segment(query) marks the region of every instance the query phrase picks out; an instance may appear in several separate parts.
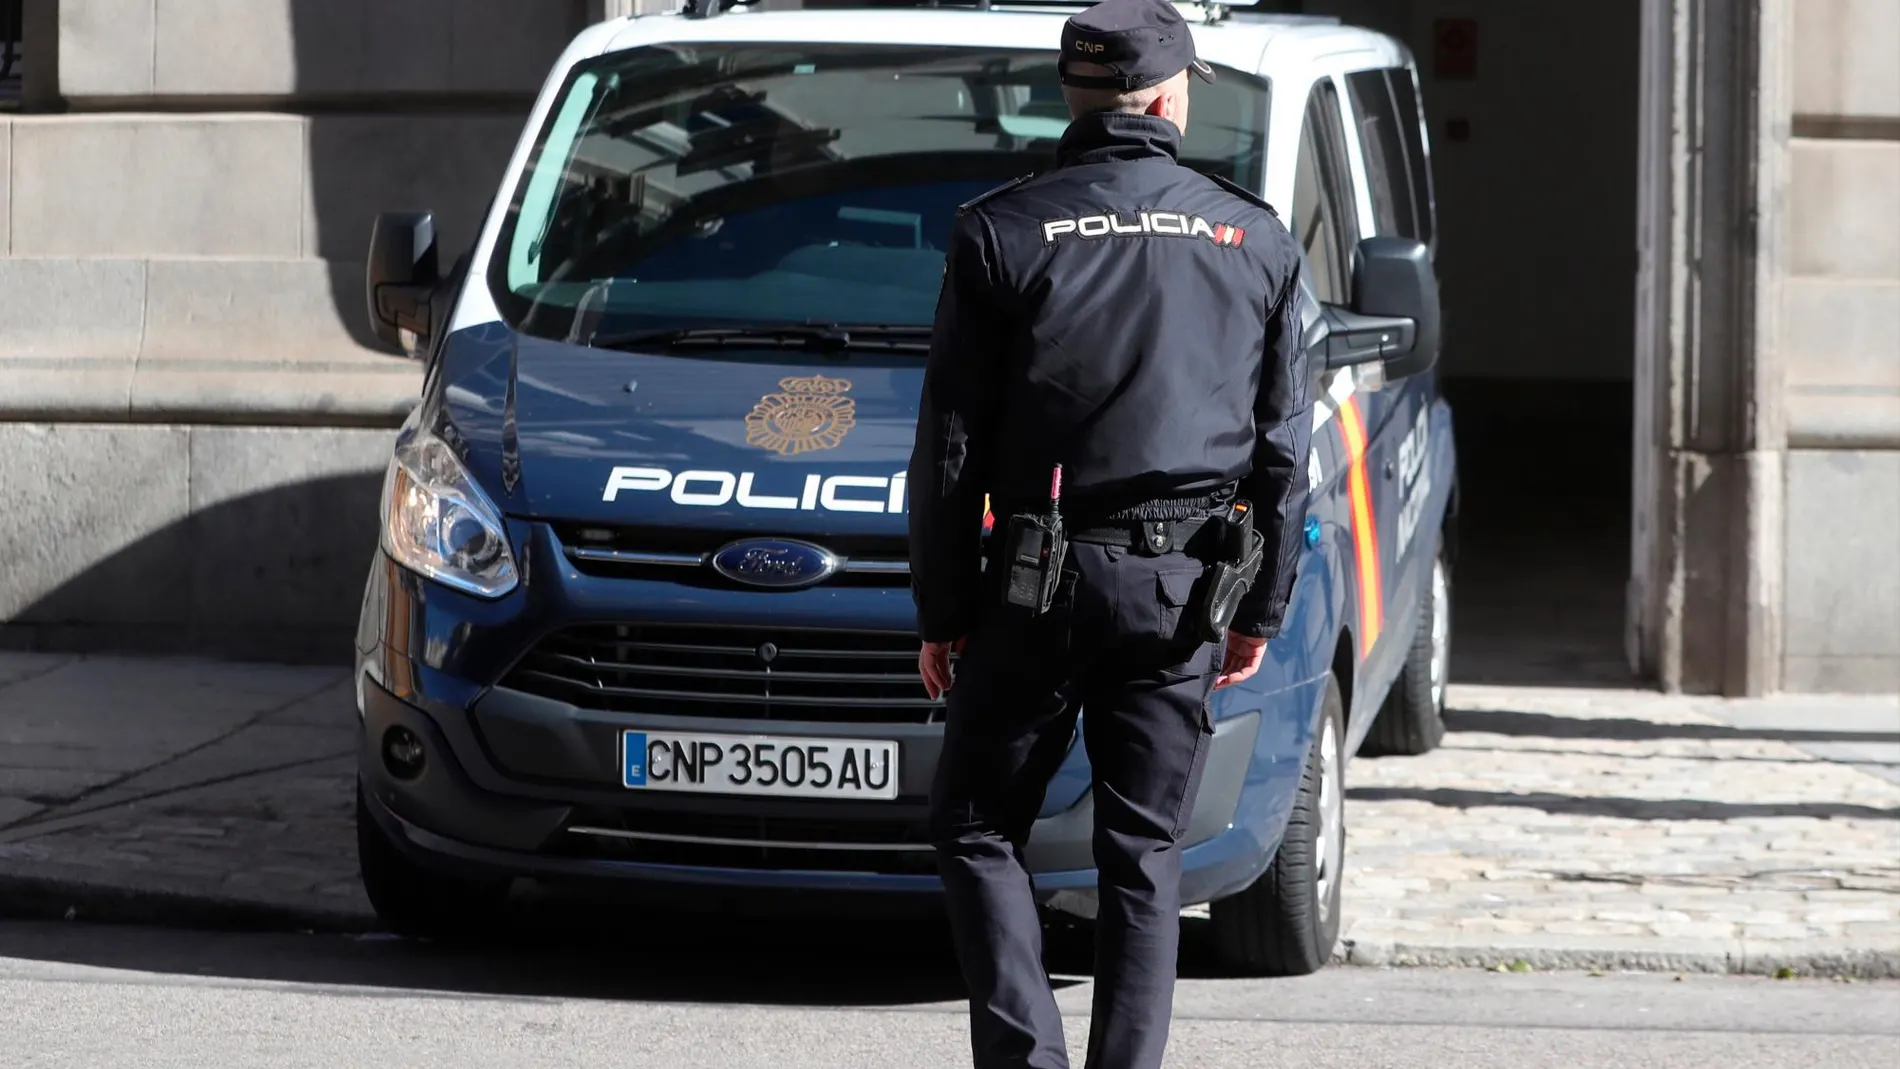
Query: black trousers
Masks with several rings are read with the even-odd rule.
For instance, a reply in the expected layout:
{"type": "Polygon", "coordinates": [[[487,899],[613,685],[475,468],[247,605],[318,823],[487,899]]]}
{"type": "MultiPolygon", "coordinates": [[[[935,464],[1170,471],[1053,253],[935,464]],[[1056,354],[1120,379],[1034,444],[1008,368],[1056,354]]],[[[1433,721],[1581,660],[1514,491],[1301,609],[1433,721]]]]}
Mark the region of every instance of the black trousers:
{"type": "Polygon", "coordinates": [[[1094,850],[1100,898],[1088,1069],[1153,1069],[1160,1066],[1169,1031],[1178,952],[1180,849],[1213,728],[1205,704],[1217,668],[1213,645],[1196,638],[1183,613],[1204,564],[1180,552],[1148,557],[1119,547],[1072,543],[1062,593],[1053,611],[1033,619],[998,606],[967,642],[948,701],[945,743],[932,794],[932,829],[960,960],[970,994],[975,1067],[1068,1069],[1062,1024],[1043,963],[1039,917],[1022,850],[1050,779],[1071,742],[1079,709],[1087,711],[1082,733],[1093,772],[1094,850]]]}

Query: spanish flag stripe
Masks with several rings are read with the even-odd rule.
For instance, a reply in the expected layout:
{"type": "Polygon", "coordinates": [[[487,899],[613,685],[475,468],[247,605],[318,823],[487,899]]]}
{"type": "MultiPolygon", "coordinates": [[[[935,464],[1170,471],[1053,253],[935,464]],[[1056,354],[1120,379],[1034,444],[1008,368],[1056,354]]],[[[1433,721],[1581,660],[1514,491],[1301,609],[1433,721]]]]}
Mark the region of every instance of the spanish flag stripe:
{"type": "Polygon", "coordinates": [[[1340,426],[1349,455],[1348,489],[1359,580],[1360,649],[1362,658],[1370,653],[1379,636],[1382,625],[1382,594],[1377,532],[1365,462],[1367,440],[1364,424],[1355,398],[1349,397],[1339,405],[1340,426]]]}

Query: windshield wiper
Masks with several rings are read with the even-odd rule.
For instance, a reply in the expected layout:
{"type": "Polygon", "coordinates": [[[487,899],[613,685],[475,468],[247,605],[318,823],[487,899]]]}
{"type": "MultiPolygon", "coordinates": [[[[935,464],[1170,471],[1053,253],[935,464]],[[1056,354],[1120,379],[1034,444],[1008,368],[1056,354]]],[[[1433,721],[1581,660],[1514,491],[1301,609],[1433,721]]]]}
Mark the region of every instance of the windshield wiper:
{"type": "Polygon", "coordinates": [[[794,348],[817,352],[857,351],[928,352],[932,328],[928,326],[890,324],[786,323],[739,326],[684,328],[594,337],[591,345],[613,349],[715,347],[761,347],[794,348]]]}

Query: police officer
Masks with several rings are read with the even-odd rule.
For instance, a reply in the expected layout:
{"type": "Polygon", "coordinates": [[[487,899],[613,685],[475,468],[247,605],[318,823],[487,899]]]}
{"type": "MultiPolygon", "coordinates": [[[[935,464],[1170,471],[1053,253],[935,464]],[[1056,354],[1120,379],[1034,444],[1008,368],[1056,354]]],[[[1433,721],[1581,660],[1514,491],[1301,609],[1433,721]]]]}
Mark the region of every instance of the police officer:
{"type": "Polygon", "coordinates": [[[1040,920],[1021,852],[1051,776],[1069,747],[1081,709],[1093,782],[1099,911],[1089,1068],[1160,1066],[1169,1027],[1179,931],[1180,847],[1211,735],[1208,692],[1254,674],[1287,608],[1304,514],[1311,411],[1299,327],[1298,248],[1271,208],[1250,193],[1177,163],[1188,114],[1188,73],[1213,81],[1178,11],[1164,0],[1108,0],[1070,18],[1062,31],[1059,73],[1072,117],[1050,169],[964,204],[952,228],[909,475],[911,559],[925,686],[933,697],[947,693],[947,726],[931,804],[931,829],[971,1004],[976,1066],[1068,1067],[1060,1018],[1041,960],[1040,920]],[[1250,508],[1264,561],[1218,646],[1195,630],[1218,517],[1232,518],[1237,500],[1250,508]],[[1018,515],[1048,519],[1052,472],[1058,464],[1066,552],[1046,607],[1006,603],[1014,561],[1004,551],[1018,515]],[[986,495],[994,516],[994,536],[982,539],[986,495]]]}

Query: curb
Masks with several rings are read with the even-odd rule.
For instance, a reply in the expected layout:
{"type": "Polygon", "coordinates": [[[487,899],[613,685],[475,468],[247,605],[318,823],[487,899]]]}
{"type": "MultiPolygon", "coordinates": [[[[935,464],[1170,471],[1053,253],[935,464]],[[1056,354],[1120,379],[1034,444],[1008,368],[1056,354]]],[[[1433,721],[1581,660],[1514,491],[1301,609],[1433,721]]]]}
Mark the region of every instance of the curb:
{"type": "MultiPolygon", "coordinates": [[[[1592,946],[1409,942],[1342,939],[1328,963],[1336,967],[1409,968],[1459,968],[1517,972],[1599,971],[1900,980],[1900,944],[1885,946],[1798,945],[1783,947],[1735,942],[1726,949],[1712,949],[1709,944],[1657,945],[1665,940],[1603,940],[1592,946]]],[[[58,920],[226,931],[357,934],[379,930],[374,916],[363,911],[262,902],[23,875],[0,875],[0,918],[16,920],[58,920]]]]}
{"type": "Polygon", "coordinates": [[[1490,945],[1477,943],[1459,945],[1343,940],[1332,959],[1335,964],[1376,967],[1474,968],[1520,972],[1571,971],[1620,971],[1787,977],[1839,977],[1870,980],[1900,978],[1900,944],[1886,946],[1796,945],[1788,947],[1736,943],[1726,950],[1679,947],[1664,948],[1638,940],[1607,942],[1591,947],[1490,945]]]}
{"type": "Polygon", "coordinates": [[[0,918],[19,920],[62,920],[114,924],[236,931],[296,931],[327,934],[354,934],[377,930],[374,917],[354,910],[285,905],[160,890],[149,890],[43,877],[0,875],[0,918]]]}

